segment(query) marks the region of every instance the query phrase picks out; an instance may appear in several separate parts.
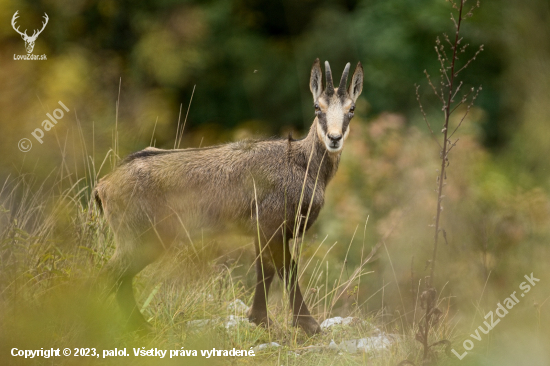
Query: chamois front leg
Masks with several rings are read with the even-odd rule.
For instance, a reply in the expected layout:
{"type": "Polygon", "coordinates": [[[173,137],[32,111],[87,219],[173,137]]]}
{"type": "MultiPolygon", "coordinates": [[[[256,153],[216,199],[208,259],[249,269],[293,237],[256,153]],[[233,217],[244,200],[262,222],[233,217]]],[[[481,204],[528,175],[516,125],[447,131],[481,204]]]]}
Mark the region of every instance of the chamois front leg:
{"type": "Polygon", "coordinates": [[[276,251],[271,250],[279,277],[284,281],[289,293],[289,297],[290,305],[293,311],[293,325],[296,326],[298,325],[310,336],[321,332],[321,328],[315,319],[311,315],[304,301],[298,282],[298,268],[296,262],[292,259],[289,248],[288,242],[281,242],[276,251]]]}
{"type": "Polygon", "coordinates": [[[259,325],[267,326],[268,327],[272,325],[272,322],[268,316],[267,309],[268,294],[270,286],[275,274],[275,269],[270,258],[266,255],[265,251],[261,252],[257,241],[255,241],[256,260],[255,261],[257,280],[253,303],[248,313],[249,321],[259,325]]]}

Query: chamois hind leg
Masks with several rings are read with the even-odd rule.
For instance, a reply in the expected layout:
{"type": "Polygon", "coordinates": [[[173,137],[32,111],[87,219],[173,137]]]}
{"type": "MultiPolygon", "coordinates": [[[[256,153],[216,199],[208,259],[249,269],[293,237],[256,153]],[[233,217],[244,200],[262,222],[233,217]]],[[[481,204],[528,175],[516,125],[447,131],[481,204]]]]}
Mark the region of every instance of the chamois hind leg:
{"type": "Polygon", "coordinates": [[[292,259],[288,244],[288,242],[281,239],[281,241],[271,246],[271,251],[279,277],[284,281],[289,293],[289,299],[293,314],[293,325],[296,326],[298,325],[310,336],[321,332],[321,328],[315,319],[311,315],[304,301],[298,282],[298,268],[296,262],[292,259]]]}
{"type": "Polygon", "coordinates": [[[275,274],[275,269],[271,259],[267,254],[265,249],[261,251],[256,239],[255,241],[255,248],[256,256],[255,263],[257,279],[253,303],[248,313],[249,321],[259,325],[269,326],[273,323],[268,316],[267,309],[268,294],[270,286],[275,274]]]}
{"type": "Polygon", "coordinates": [[[127,325],[129,330],[145,333],[151,330],[151,326],[145,319],[141,313],[135,300],[132,281],[134,277],[149,264],[158,258],[161,252],[160,248],[151,245],[147,246],[137,238],[130,240],[117,240],[117,248],[113,256],[102,270],[103,277],[108,279],[109,289],[109,293],[114,291],[118,303],[123,315],[127,321],[127,325]]]}

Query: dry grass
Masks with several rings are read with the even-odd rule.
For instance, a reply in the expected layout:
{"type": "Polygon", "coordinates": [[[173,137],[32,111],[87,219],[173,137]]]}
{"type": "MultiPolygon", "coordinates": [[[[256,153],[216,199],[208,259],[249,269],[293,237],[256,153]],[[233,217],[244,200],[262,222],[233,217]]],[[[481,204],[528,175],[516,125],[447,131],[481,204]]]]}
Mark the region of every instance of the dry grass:
{"type": "MultiPolygon", "coordinates": [[[[228,304],[237,299],[251,304],[254,275],[252,268],[252,238],[227,235],[223,237],[201,237],[171,250],[163,259],[147,268],[136,279],[137,298],[144,314],[154,327],[154,332],[145,338],[124,331],[124,322],[112,297],[103,301],[93,285],[97,274],[113,252],[114,246],[112,234],[94,205],[89,206],[89,193],[94,179],[71,180],[58,174],[49,190],[44,183],[39,186],[27,176],[8,179],[2,192],[1,233],[2,246],[1,297],[2,353],[8,355],[12,347],[23,349],[93,347],[97,350],[140,346],[164,349],[233,349],[248,349],[262,343],[278,342],[282,347],[261,352],[253,359],[255,363],[302,364],[363,363],[375,355],[338,354],[332,351],[314,352],[306,347],[373,335],[375,325],[389,332],[399,331],[397,327],[385,326],[380,315],[363,313],[360,307],[355,307],[352,315],[360,317],[367,322],[347,327],[336,327],[309,339],[302,330],[291,326],[291,316],[282,286],[276,285],[269,307],[274,326],[269,329],[255,326],[245,321],[228,330],[216,319],[231,315],[246,316],[238,311],[228,311],[228,304]],[[189,326],[187,322],[198,319],[214,319],[208,326],[197,329],[189,326]]],[[[321,320],[337,312],[344,302],[342,296],[357,301],[353,289],[367,272],[364,268],[368,258],[350,274],[328,270],[326,239],[307,246],[314,251],[314,256],[301,258],[301,282],[314,316],[321,320]]],[[[375,364],[390,364],[414,351],[412,340],[401,334],[403,341],[372,359],[375,364]]],[[[90,359],[65,357],[55,360],[55,364],[112,364],[130,363],[157,364],[158,359],[90,359]]],[[[7,358],[9,364],[26,364],[22,358],[7,358]]],[[[248,358],[235,359],[230,362],[253,362],[248,358]]],[[[49,361],[36,359],[27,362],[41,364],[49,361]]],[[[205,361],[198,357],[192,361],[199,363],[205,361]]]]}

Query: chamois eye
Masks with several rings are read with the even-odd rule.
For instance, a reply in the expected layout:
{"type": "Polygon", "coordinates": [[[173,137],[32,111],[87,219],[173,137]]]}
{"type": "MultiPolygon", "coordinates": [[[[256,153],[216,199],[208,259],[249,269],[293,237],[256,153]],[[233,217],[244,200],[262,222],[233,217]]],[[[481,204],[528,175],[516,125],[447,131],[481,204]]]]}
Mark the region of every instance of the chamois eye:
{"type": "Polygon", "coordinates": [[[320,111],[320,107],[319,104],[316,103],[314,106],[314,107],[316,111],[320,111]]]}
{"type": "Polygon", "coordinates": [[[353,105],[352,105],[349,110],[348,115],[349,118],[351,119],[354,115],[355,106],[353,105]]]}

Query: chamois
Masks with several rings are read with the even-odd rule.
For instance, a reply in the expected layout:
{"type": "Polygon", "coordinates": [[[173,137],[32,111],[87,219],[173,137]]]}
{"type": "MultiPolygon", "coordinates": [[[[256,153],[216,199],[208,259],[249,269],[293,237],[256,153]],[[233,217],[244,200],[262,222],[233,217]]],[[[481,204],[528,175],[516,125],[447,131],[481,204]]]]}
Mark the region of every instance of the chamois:
{"type": "Polygon", "coordinates": [[[337,170],[344,142],[348,136],[357,98],[362,91],[363,69],[360,62],[356,67],[350,86],[346,88],[350,64],[346,65],[338,88],[334,87],[329,63],[325,62],[326,86],[323,90],[321,64],[317,58],[311,70],[310,84],[316,116],[307,136],[299,141],[291,139],[244,141],[204,148],[165,150],[150,147],[130,155],[112,172],[100,180],[93,194],[114,233],[117,250],[102,271],[110,280],[110,286],[116,293],[117,301],[130,322],[140,329],[149,327],[136,305],[131,281],[137,273],[160,256],[163,251],[181,238],[183,228],[219,228],[228,224],[237,225],[255,238],[257,282],[253,302],[248,314],[249,321],[266,326],[270,322],[266,306],[269,287],[276,273],[286,283],[293,313],[293,325],[302,327],[308,335],[320,332],[320,326],[306,307],[297,280],[297,266],[289,251],[289,240],[302,233],[314,223],[323,205],[325,188],[337,170]]]}

